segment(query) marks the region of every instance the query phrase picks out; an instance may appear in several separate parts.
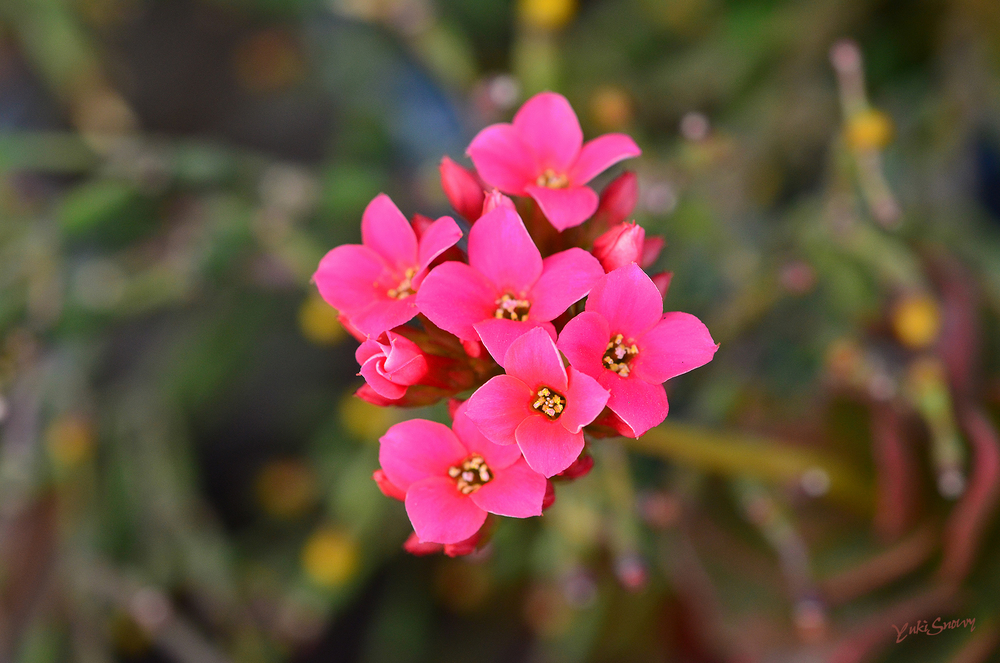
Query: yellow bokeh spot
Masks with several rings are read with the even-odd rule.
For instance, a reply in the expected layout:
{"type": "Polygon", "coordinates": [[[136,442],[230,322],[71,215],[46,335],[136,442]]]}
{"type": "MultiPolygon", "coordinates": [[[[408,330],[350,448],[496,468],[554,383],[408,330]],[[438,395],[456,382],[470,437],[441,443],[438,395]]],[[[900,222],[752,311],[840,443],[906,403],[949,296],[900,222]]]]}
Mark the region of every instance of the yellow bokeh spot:
{"type": "Polygon", "coordinates": [[[322,527],[312,534],[306,542],[302,552],[302,565],[305,572],[314,583],[325,588],[334,588],[347,582],[356,572],[358,560],[358,552],[356,544],[351,536],[330,527],[322,527]]]}
{"type": "Polygon", "coordinates": [[[533,27],[546,30],[554,30],[562,27],[568,23],[576,13],[577,7],[576,0],[520,0],[518,9],[521,19],[527,24],[533,27]]]}
{"type": "Polygon", "coordinates": [[[895,306],[892,313],[892,324],[894,332],[902,344],[911,349],[923,349],[934,343],[939,335],[941,326],[941,313],[936,301],[928,295],[923,293],[904,297],[895,306]]]}
{"type": "Polygon", "coordinates": [[[299,309],[298,320],[302,334],[313,343],[330,345],[338,343],[346,337],[347,333],[339,321],[337,311],[327,304],[319,295],[314,293],[305,300],[299,309]]]}
{"type": "Polygon", "coordinates": [[[887,114],[875,109],[867,109],[856,114],[849,119],[845,132],[847,142],[854,149],[860,151],[878,150],[884,148],[891,142],[894,130],[892,121],[887,114]]]}
{"type": "Polygon", "coordinates": [[[80,463],[90,456],[93,449],[94,435],[92,426],[89,420],[79,415],[69,415],[60,418],[51,423],[46,432],[46,447],[50,457],[55,464],[62,467],[72,467],[80,463]]]}
{"type": "Polygon", "coordinates": [[[354,436],[367,441],[375,442],[397,421],[391,409],[374,405],[351,394],[342,401],[340,408],[341,420],[346,430],[354,436]]]}
{"type": "Polygon", "coordinates": [[[596,122],[603,130],[621,129],[630,123],[632,116],[632,104],[629,95],[620,88],[612,86],[604,86],[597,89],[593,95],[590,102],[591,112],[596,122]]]}
{"type": "Polygon", "coordinates": [[[256,481],[256,495],[261,508],[269,515],[279,518],[293,518],[304,513],[315,504],[319,494],[315,475],[309,467],[299,460],[286,459],[272,461],[266,464],[259,474],[256,481]]]}

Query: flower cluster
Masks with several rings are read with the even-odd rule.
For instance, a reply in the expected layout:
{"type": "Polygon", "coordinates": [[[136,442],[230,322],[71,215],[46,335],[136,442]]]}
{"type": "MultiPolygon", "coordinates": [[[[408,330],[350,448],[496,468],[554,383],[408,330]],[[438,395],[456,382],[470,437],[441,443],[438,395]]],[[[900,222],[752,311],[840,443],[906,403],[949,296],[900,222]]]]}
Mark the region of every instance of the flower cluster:
{"type": "Polygon", "coordinates": [[[555,499],[552,480],[572,480],[590,471],[585,434],[639,436],[663,421],[669,411],[664,381],[710,362],[717,348],[706,327],[691,314],[662,311],[670,274],[645,274],[664,246],[663,238],[646,238],[644,228],[626,221],[637,199],[636,177],[628,171],[611,182],[600,197],[586,184],[613,164],[641,153],[632,139],[624,134],[609,134],[584,143],[577,117],[564,97],[547,91],[528,100],[510,123],[483,128],[467,149],[476,171],[467,170],[446,157],[441,162],[442,185],[455,210],[469,224],[464,248],[458,248],[464,232],[453,218],[407,217],[382,193],[368,205],[361,222],[362,244],[335,247],[322,260],[313,278],[324,300],[337,309],[345,326],[362,342],[356,354],[365,383],[356,395],[376,405],[417,406],[449,398],[452,427],[418,418],[394,425],[382,438],[375,480],[384,494],[403,501],[415,532],[403,547],[413,553],[467,554],[486,541],[489,514],[520,518],[540,515],[555,499]]]}

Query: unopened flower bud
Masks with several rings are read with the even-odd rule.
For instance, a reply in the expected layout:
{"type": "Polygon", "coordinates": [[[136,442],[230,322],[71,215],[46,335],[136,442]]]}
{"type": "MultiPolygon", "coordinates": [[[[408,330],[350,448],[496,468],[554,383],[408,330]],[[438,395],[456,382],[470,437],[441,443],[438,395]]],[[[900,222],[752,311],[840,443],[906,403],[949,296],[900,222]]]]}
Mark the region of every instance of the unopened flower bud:
{"type": "Polygon", "coordinates": [[[557,475],[558,477],[570,480],[577,479],[587,475],[592,469],[595,461],[591,455],[584,453],[565,470],[557,475]]]}
{"type": "Polygon", "coordinates": [[[556,495],[554,485],[551,480],[547,482],[546,491],[542,503],[542,511],[546,510],[554,504],[556,500],[556,495]]]}
{"type": "Polygon", "coordinates": [[[670,284],[672,280],[673,272],[662,272],[653,275],[650,277],[654,284],[657,288],[663,298],[665,298],[669,289],[670,284]]]}
{"type": "Polygon", "coordinates": [[[361,366],[360,373],[371,387],[380,395],[389,399],[400,399],[406,392],[406,387],[419,383],[428,371],[428,360],[418,345],[400,334],[391,331],[381,334],[378,339],[365,341],[356,351],[356,358],[361,366]]]}
{"type": "Polygon", "coordinates": [[[483,186],[474,173],[445,156],[442,160],[439,168],[441,176],[442,187],[453,208],[462,216],[471,222],[479,218],[483,206],[484,194],[483,186]]]}
{"type": "Polygon", "coordinates": [[[655,263],[663,249],[666,243],[664,238],[660,236],[653,236],[651,237],[645,237],[642,249],[641,259],[638,262],[640,267],[645,268],[649,267],[655,263]]]}
{"type": "Polygon", "coordinates": [[[622,222],[631,215],[637,204],[639,194],[638,179],[635,173],[631,171],[625,171],[606,186],[601,195],[599,205],[594,217],[599,219],[609,226],[615,225],[622,222]]]}
{"type": "Polygon", "coordinates": [[[633,222],[631,223],[621,223],[616,225],[596,239],[594,243],[593,253],[607,273],[619,268],[634,262],[638,263],[642,260],[645,237],[645,232],[642,227],[633,222]]]}
{"type": "Polygon", "coordinates": [[[379,469],[374,472],[372,477],[375,482],[382,493],[388,497],[403,501],[405,498],[405,492],[400,489],[388,479],[383,470],[379,469]]]}
{"type": "Polygon", "coordinates": [[[511,199],[494,188],[485,197],[482,208],[482,214],[484,215],[499,207],[505,207],[511,210],[516,211],[515,205],[511,199]]]}

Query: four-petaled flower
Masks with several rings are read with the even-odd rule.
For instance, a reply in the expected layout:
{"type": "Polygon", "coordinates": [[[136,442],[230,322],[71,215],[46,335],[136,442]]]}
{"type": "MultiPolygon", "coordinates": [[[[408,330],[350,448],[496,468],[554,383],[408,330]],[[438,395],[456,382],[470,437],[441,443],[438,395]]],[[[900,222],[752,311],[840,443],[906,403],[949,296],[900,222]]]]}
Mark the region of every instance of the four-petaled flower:
{"type": "Polygon", "coordinates": [[[571,248],[543,259],[520,218],[512,208],[503,205],[482,216],[470,230],[468,242],[469,264],[452,261],[443,263],[432,270],[424,280],[416,299],[419,310],[436,325],[465,341],[482,341],[496,361],[500,364],[511,342],[527,330],[542,325],[555,338],[554,328],[548,323],[585,296],[604,271],[595,257],[579,248],[571,248]]]}
{"type": "Polygon", "coordinates": [[[567,469],[579,456],[584,447],[582,427],[592,422],[603,409],[608,399],[608,393],[596,380],[572,367],[567,370],[555,345],[544,329],[535,328],[516,339],[507,350],[502,364],[507,374],[494,377],[476,391],[467,402],[467,415],[487,438],[500,445],[517,445],[530,467],[546,477],[551,477],[567,469]]]}
{"type": "Polygon", "coordinates": [[[419,242],[412,227],[392,201],[384,194],[380,194],[364,210],[361,227],[363,245],[341,245],[328,252],[321,262],[313,278],[323,298],[349,320],[352,325],[365,334],[374,336],[406,322],[418,313],[414,296],[427,273],[427,268],[434,259],[461,239],[461,230],[450,217],[440,217],[422,233],[419,242]]]}
{"type": "Polygon", "coordinates": [[[471,538],[486,521],[487,512],[505,516],[523,518],[540,515],[547,484],[546,479],[527,465],[517,448],[497,445],[485,438],[466,415],[467,403],[456,410],[452,429],[439,423],[418,419],[405,421],[391,427],[380,440],[379,460],[382,470],[380,485],[384,491],[395,496],[403,494],[406,511],[419,541],[426,543],[455,544],[471,538]]]}
{"type": "Polygon", "coordinates": [[[474,138],[467,151],[479,174],[485,182],[508,194],[532,197],[554,227],[561,231],[580,224],[593,215],[598,206],[599,196],[585,184],[618,161],[640,155],[641,151],[632,139],[624,134],[606,134],[584,144],[582,132],[576,114],[563,96],[550,92],[543,92],[529,99],[514,116],[512,124],[501,123],[486,127],[474,138]]]}
{"type": "Polygon", "coordinates": [[[606,405],[631,429],[632,436],[637,437],[664,420],[668,412],[668,401],[662,382],[710,362],[718,348],[705,325],[692,315],[679,312],[664,313],[661,295],[649,277],[634,263],[610,272],[597,283],[590,292],[584,311],[569,321],[559,335],[558,346],[573,367],[596,379],[611,395],[606,405]]]}

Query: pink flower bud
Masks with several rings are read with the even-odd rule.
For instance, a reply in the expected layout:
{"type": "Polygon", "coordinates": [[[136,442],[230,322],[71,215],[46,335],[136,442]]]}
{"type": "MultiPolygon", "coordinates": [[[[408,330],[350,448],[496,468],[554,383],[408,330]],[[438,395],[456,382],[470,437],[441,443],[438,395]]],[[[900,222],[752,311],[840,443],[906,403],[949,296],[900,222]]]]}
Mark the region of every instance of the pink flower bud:
{"type": "Polygon", "coordinates": [[[364,341],[356,352],[356,358],[361,366],[359,374],[363,376],[370,387],[382,397],[395,400],[403,397],[408,386],[416,384],[424,378],[428,371],[428,361],[420,347],[412,341],[397,333],[391,331],[382,333],[377,339],[364,341]]]}
{"type": "Polygon", "coordinates": [[[645,230],[633,221],[632,223],[621,223],[616,225],[596,239],[594,243],[593,253],[607,273],[621,267],[642,260],[645,237],[645,230]]]}
{"type": "Polygon", "coordinates": [[[444,546],[437,543],[421,542],[414,531],[407,539],[402,546],[407,552],[416,556],[425,556],[442,552],[444,546]]]}
{"type": "Polygon", "coordinates": [[[405,492],[400,489],[388,479],[383,470],[379,469],[373,473],[373,479],[382,493],[388,497],[403,501],[405,498],[405,492]]]}
{"type": "Polygon", "coordinates": [[[653,236],[644,238],[641,258],[639,262],[640,267],[646,268],[654,264],[665,246],[665,239],[660,236],[653,236]]]}
{"type": "Polygon", "coordinates": [[[512,200],[495,189],[492,189],[485,197],[482,208],[482,216],[488,213],[499,207],[504,207],[516,212],[516,208],[512,200]]]}
{"type": "Polygon", "coordinates": [[[479,218],[483,206],[484,188],[474,173],[454,162],[446,155],[442,160],[439,168],[441,176],[442,187],[453,208],[462,216],[471,222],[479,218]]]}
{"type": "Polygon", "coordinates": [[[587,475],[592,469],[595,461],[591,455],[584,453],[571,465],[568,468],[558,475],[561,478],[572,480],[580,478],[587,475]]]}
{"type": "Polygon", "coordinates": [[[546,490],[542,504],[542,511],[546,510],[554,504],[556,500],[556,495],[554,485],[550,479],[547,483],[546,490]]]}
{"type": "Polygon", "coordinates": [[[662,273],[655,274],[650,277],[657,289],[660,293],[662,298],[666,297],[670,284],[672,280],[673,272],[660,272],[662,273]]]}
{"type": "Polygon", "coordinates": [[[615,225],[622,222],[631,215],[637,204],[639,195],[637,175],[630,171],[625,171],[606,186],[601,195],[599,205],[595,216],[608,225],[615,225]]]}

